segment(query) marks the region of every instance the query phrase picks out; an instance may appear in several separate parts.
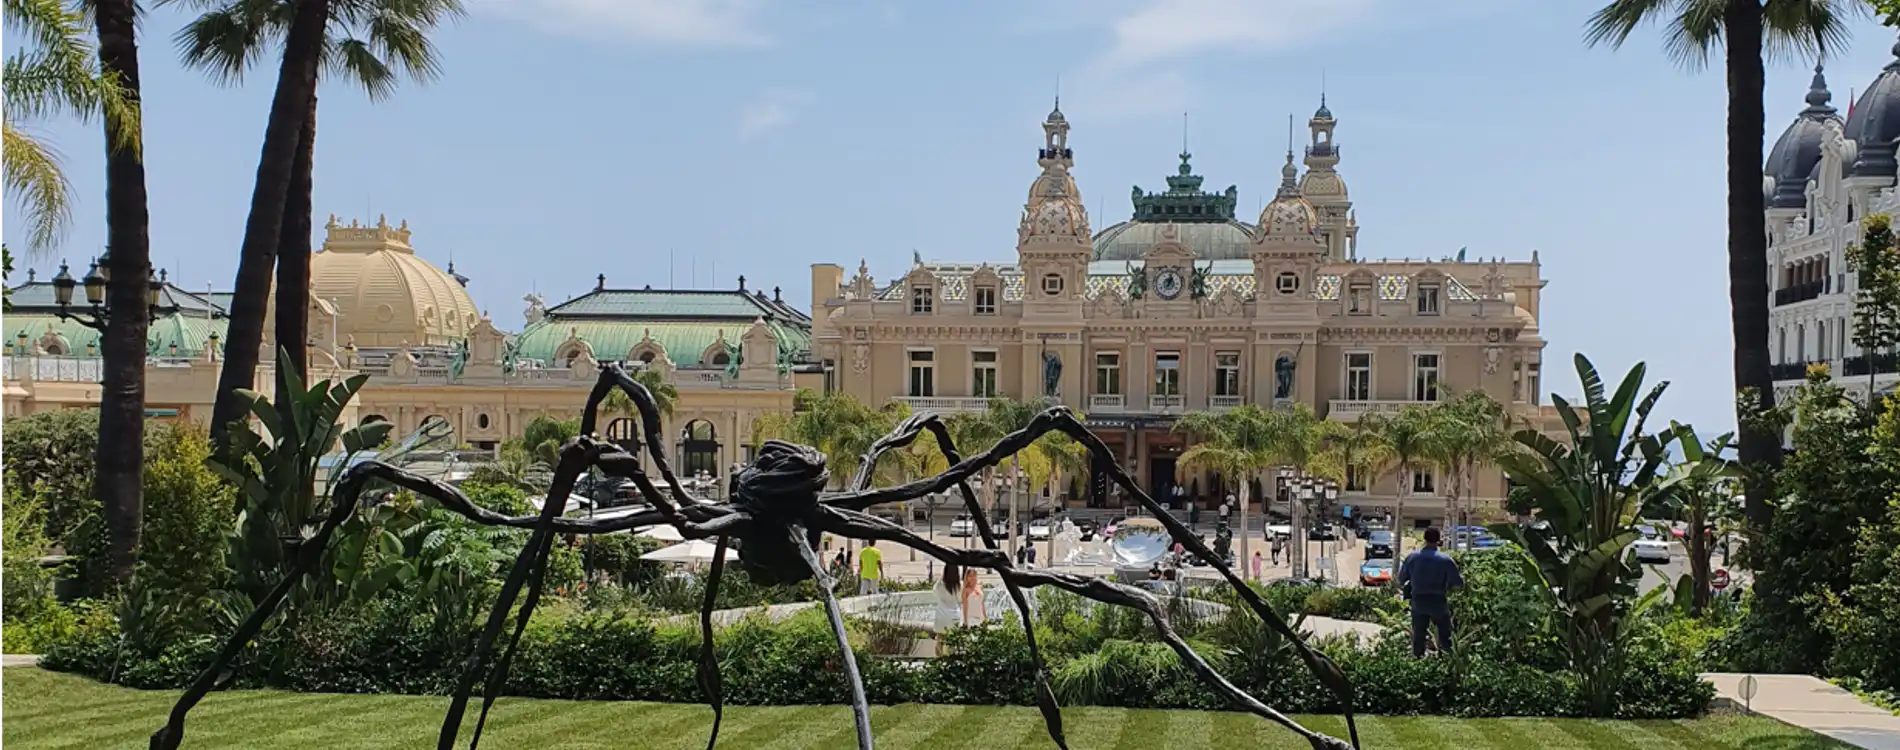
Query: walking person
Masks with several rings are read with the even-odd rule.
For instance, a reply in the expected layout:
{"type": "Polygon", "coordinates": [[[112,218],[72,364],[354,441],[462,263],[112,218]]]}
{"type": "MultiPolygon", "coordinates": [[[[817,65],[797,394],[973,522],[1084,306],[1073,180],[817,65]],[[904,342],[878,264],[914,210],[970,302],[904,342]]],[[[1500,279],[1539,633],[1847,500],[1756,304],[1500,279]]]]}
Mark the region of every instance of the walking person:
{"type": "Polygon", "coordinates": [[[864,549],[859,552],[859,591],[860,595],[876,594],[881,592],[881,580],[884,574],[881,559],[881,551],[875,547],[875,540],[867,540],[864,549]]]}
{"type": "Polygon", "coordinates": [[[1285,540],[1277,534],[1273,534],[1270,544],[1273,565],[1278,566],[1285,551],[1285,540]]]}
{"type": "Polygon", "coordinates": [[[1449,591],[1462,587],[1464,582],[1457,564],[1450,556],[1439,550],[1441,531],[1434,527],[1425,531],[1423,548],[1408,555],[1399,568],[1396,581],[1404,597],[1410,601],[1412,650],[1415,657],[1422,657],[1425,651],[1427,626],[1436,631],[1437,651],[1448,656],[1452,647],[1452,618],[1449,603],[1449,591]]]}

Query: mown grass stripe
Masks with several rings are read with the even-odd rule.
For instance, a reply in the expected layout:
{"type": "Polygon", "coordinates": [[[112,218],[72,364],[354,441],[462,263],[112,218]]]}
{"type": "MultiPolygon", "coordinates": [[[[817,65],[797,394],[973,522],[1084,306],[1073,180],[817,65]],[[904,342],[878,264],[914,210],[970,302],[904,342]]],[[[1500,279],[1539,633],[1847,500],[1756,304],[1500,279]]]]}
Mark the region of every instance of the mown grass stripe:
{"type": "Polygon", "coordinates": [[[910,710],[901,723],[881,729],[877,732],[878,746],[887,750],[902,750],[927,747],[925,741],[963,712],[961,707],[936,705],[906,704],[910,710]]]}
{"type": "MultiPolygon", "coordinates": [[[[1209,747],[1224,750],[1250,750],[1261,746],[1257,734],[1259,725],[1265,721],[1247,713],[1232,711],[1220,711],[1211,713],[1209,747]]],[[[1274,730],[1286,731],[1275,725],[1274,730]]]]}
{"type": "Polygon", "coordinates": [[[1491,718],[1472,721],[1474,728],[1485,737],[1491,746],[1508,750],[1527,750],[1532,747],[1541,750],[1590,750],[1576,743],[1575,738],[1556,730],[1540,719],[1514,718],[1491,718]]]}
{"type": "MultiPolygon", "coordinates": [[[[1392,748],[1409,747],[1402,738],[1394,721],[1385,717],[1375,716],[1359,715],[1354,717],[1358,730],[1361,748],[1392,748]]],[[[1275,725],[1274,730],[1287,734],[1292,734],[1288,731],[1275,725]]],[[[1342,735],[1342,739],[1351,739],[1342,735]]]]}
{"type": "Polygon", "coordinates": [[[1612,729],[1599,720],[1582,720],[1555,724],[1561,731],[1576,738],[1587,747],[1597,750],[1619,750],[1623,748],[1633,748],[1642,746],[1632,744],[1621,737],[1612,729]]]}
{"type": "MultiPolygon", "coordinates": [[[[66,747],[136,746],[163,725],[170,708],[168,704],[151,714],[120,714],[112,721],[77,715],[59,723],[61,728],[45,747],[53,750],[66,747]]],[[[286,694],[283,699],[267,701],[217,702],[208,701],[191,714],[185,725],[187,741],[195,740],[202,741],[228,734],[231,728],[223,721],[227,716],[246,713],[259,706],[265,713],[326,702],[330,696],[286,694]]]]}
{"type": "MultiPolygon", "coordinates": [[[[785,734],[799,732],[802,725],[820,721],[820,717],[834,706],[815,705],[775,711],[753,708],[744,712],[748,718],[756,717],[751,726],[729,734],[722,729],[721,746],[730,741],[732,747],[756,747],[785,734]]],[[[710,716],[706,716],[707,728],[710,729],[710,716]]]]}
{"type": "Polygon", "coordinates": [[[1166,713],[1146,710],[1128,710],[1123,713],[1120,729],[1116,736],[1113,747],[1119,750],[1145,750],[1149,748],[1170,746],[1165,740],[1170,737],[1170,721],[1166,713]]]}
{"type": "Polygon", "coordinates": [[[1689,750],[1693,745],[1686,745],[1673,737],[1651,729],[1644,722],[1626,721],[1602,722],[1602,727],[1638,747],[1662,750],[1689,750]]]}
{"type": "Polygon", "coordinates": [[[950,748],[969,746],[971,741],[985,734],[984,714],[989,713],[987,709],[971,706],[954,706],[955,713],[947,718],[939,728],[926,736],[918,746],[924,748],[950,748]]]}

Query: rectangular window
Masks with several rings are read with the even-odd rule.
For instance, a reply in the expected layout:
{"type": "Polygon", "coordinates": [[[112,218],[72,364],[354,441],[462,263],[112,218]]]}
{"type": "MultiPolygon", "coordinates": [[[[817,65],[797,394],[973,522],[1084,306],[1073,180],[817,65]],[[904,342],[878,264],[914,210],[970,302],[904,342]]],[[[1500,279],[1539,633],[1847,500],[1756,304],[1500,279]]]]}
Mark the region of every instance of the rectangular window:
{"type": "Polygon", "coordinates": [[[1412,479],[1412,486],[1411,491],[1414,493],[1435,493],[1434,479],[1433,472],[1428,471],[1414,471],[1412,479]]]}
{"type": "Polygon", "coordinates": [[[932,287],[926,286],[913,287],[911,301],[911,314],[932,314],[934,303],[934,296],[932,287]]]}
{"type": "Polygon", "coordinates": [[[973,380],[972,397],[991,398],[997,395],[998,370],[997,351],[972,351],[973,380]]]}
{"type": "Polygon", "coordinates": [[[1216,396],[1232,397],[1241,395],[1240,388],[1240,352],[1218,352],[1215,356],[1215,379],[1214,388],[1216,396]]]}
{"type": "Polygon", "coordinates": [[[913,397],[934,397],[934,352],[926,350],[909,351],[909,395],[913,397]]]}
{"type": "Polygon", "coordinates": [[[1347,311],[1349,315],[1372,315],[1372,301],[1371,303],[1372,289],[1370,285],[1361,284],[1353,284],[1348,291],[1348,307],[1347,311]]]}
{"type": "Polygon", "coordinates": [[[1122,395],[1120,371],[1120,353],[1098,353],[1095,358],[1095,395],[1122,395]]]}
{"type": "Polygon", "coordinates": [[[1422,284],[1417,287],[1416,297],[1418,315],[1438,315],[1440,311],[1440,288],[1434,284],[1422,284]]]}
{"type": "Polygon", "coordinates": [[[997,287],[985,285],[976,287],[974,293],[974,313],[980,315],[992,315],[997,313],[996,297],[997,293],[997,287]]]}
{"type": "Polygon", "coordinates": [[[1155,389],[1152,395],[1159,396],[1180,396],[1180,354],[1176,352],[1162,352],[1155,355],[1155,389]]]}
{"type": "Polygon", "coordinates": [[[1440,355],[1433,353],[1425,354],[1414,354],[1414,380],[1412,400],[1422,402],[1434,402],[1438,400],[1439,391],[1440,365],[1440,355]]]}
{"type": "Polygon", "coordinates": [[[1536,405],[1541,404],[1541,397],[1540,364],[1533,363],[1528,365],[1527,370],[1528,392],[1528,399],[1531,404],[1536,405]]]}
{"type": "Polygon", "coordinates": [[[836,391],[837,387],[837,376],[835,360],[831,359],[823,359],[822,366],[824,382],[824,392],[828,394],[836,391]]]}
{"type": "Polygon", "coordinates": [[[1367,352],[1346,353],[1346,369],[1345,400],[1356,401],[1372,401],[1372,354],[1367,352]]]}

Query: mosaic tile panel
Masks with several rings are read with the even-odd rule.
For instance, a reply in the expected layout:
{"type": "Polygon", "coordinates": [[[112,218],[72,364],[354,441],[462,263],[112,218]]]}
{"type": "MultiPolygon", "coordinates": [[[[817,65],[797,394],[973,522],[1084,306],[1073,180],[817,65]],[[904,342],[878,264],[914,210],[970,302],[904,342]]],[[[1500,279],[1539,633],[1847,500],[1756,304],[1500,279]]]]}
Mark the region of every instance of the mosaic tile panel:
{"type": "Polygon", "coordinates": [[[1102,294],[1111,290],[1115,290],[1126,296],[1126,294],[1130,279],[1126,276],[1115,276],[1099,275],[1088,277],[1085,288],[1085,296],[1089,299],[1094,299],[1102,294]]]}
{"type": "Polygon", "coordinates": [[[1315,299],[1323,300],[1338,300],[1342,281],[1339,275],[1326,274],[1318,276],[1314,292],[1315,299]]]}
{"type": "Polygon", "coordinates": [[[1024,297],[1024,280],[1021,273],[1013,273],[1001,276],[1004,284],[1003,295],[1005,301],[1022,301],[1024,297]]]}
{"type": "Polygon", "coordinates": [[[938,276],[941,287],[941,298],[946,301],[962,301],[967,297],[968,277],[959,275],[953,276],[938,276]]]}
{"type": "Polygon", "coordinates": [[[1410,277],[1400,275],[1383,275],[1378,278],[1378,291],[1381,300],[1402,300],[1406,298],[1409,288],[1410,277]]]}
{"type": "Polygon", "coordinates": [[[1450,299],[1456,301],[1476,301],[1480,298],[1458,280],[1454,278],[1447,278],[1447,294],[1450,299]]]}

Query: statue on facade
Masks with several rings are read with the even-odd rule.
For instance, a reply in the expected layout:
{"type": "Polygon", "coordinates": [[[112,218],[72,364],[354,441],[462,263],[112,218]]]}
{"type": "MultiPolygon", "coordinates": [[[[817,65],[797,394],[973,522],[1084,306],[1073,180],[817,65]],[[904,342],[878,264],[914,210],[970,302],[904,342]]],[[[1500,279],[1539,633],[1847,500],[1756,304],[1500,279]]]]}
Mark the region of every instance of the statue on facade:
{"type": "MultiPolygon", "coordinates": [[[[870,706],[842,610],[831,592],[836,583],[816,550],[824,533],[857,540],[874,539],[914,549],[940,561],[989,571],[998,577],[1022,617],[1036,700],[1053,744],[1067,748],[1060,709],[1038,644],[1025,590],[1049,586],[1106,605],[1132,608],[1146,617],[1156,634],[1209,690],[1234,707],[1281,725],[1319,750],[1351,750],[1358,746],[1352,703],[1353,687],[1343,671],[1242,580],[1229,564],[1225,541],[1220,555],[1154,499],[1121,466],[1117,455],[1068,408],[1050,407],[979,455],[962,456],[941,416],[917,413],[872,444],[840,492],[825,491],[832,483],[826,454],[816,448],[776,440],[764,442],[754,460],[729,483],[729,499],[719,503],[691,491],[669,465],[663,443],[662,413],[652,393],[618,362],[604,365],[582,411],[578,435],[561,445],[550,492],[539,512],[513,517],[482,507],[451,485],[372,459],[350,465],[332,487],[332,502],[320,518],[299,519],[312,529],[303,549],[321,552],[362,507],[365,492],[379,493],[391,486],[408,490],[478,524],[530,531],[461,667],[439,735],[439,747],[453,747],[462,735],[465,718],[473,714],[474,749],[521,644],[522,631],[506,624],[529,621],[546,589],[542,575],[558,536],[602,534],[664,524],[688,540],[709,540],[715,547],[705,586],[716,596],[730,550],[753,584],[768,585],[814,581],[838,649],[836,662],[852,708],[858,749],[873,748],[870,706]],[[1114,484],[1124,489],[1186,554],[1209,566],[1235,591],[1239,610],[1250,614],[1286,643],[1344,711],[1352,743],[1311,730],[1224,679],[1177,631],[1161,603],[1150,592],[1102,578],[1044,569],[1018,568],[1003,551],[970,483],[1051,432],[1063,434],[1079,443],[1114,484]],[[970,550],[946,547],[868,512],[953,489],[960,494],[984,547],[970,550]],[[566,517],[569,496],[582,475],[595,471],[634,483],[650,508],[614,518],[566,517]],[[932,439],[951,468],[916,482],[873,490],[879,459],[921,440],[932,439]],[[646,460],[596,436],[602,402],[615,390],[627,396],[640,416],[630,422],[645,431],[646,460]]],[[[322,554],[298,555],[276,587],[251,610],[188,688],[149,742],[152,750],[176,750],[183,741],[189,712],[223,679],[242,650],[282,610],[291,591],[325,561],[322,554]]],[[[715,746],[723,717],[724,693],[712,617],[713,596],[708,596],[699,620],[701,629],[695,677],[713,712],[711,746],[715,746]]]]}
{"type": "Polygon", "coordinates": [[[1051,399],[1059,399],[1059,390],[1062,365],[1059,355],[1052,351],[1044,350],[1042,355],[1043,363],[1044,395],[1051,399]]]}
{"type": "Polygon", "coordinates": [[[543,299],[539,294],[531,293],[524,296],[523,301],[529,304],[524,313],[527,324],[532,325],[538,323],[545,319],[547,309],[543,299]]]}
{"type": "Polygon", "coordinates": [[[1291,356],[1283,353],[1277,357],[1274,363],[1275,386],[1274,395],[1275,400],[1291,398],[1296,365],[1291,356]]]}
{"type": "Polygon", "coordinates": [[[1141,298],[1145,292],[1147,280],[1144,264],[1129,263],[1127,267],[1129,279],[1128,286],[1128,298],[1132,300],[1141,298]]]}
{"type": "Polygon", "coordinates": [[[1190,280],[1189,285],[1191,298],[1197,300],[1206,298],[1208,294],[1208,282],[1212,266],[1212,260],[1204,267],[1196,265],[1191,268],[1190,280]]]}

